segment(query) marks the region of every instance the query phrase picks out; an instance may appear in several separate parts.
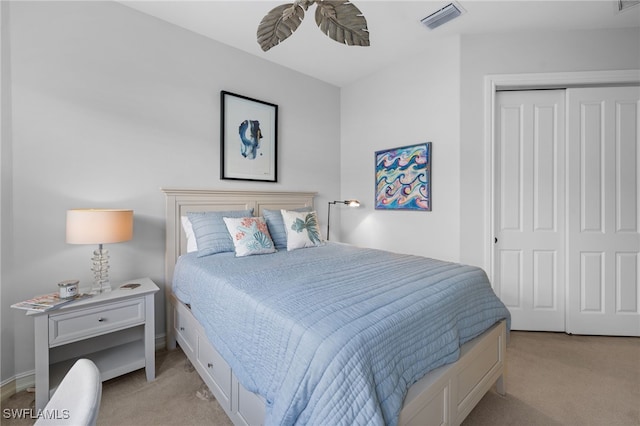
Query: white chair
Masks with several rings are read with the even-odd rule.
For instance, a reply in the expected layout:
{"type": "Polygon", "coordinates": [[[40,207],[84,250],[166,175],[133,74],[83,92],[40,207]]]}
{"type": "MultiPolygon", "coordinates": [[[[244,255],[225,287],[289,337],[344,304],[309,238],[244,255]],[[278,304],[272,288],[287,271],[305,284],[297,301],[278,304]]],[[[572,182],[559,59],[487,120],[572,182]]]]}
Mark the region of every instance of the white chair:
{"type": "Polygon", "coordinates": [[[39,426],[63,425],[74,426],[95,426],[102,394],[102,384],[99,370],[91,360],[85,359],[79,359],[72,367],[65,376],[42,412],[35,424],[39,426]]]}

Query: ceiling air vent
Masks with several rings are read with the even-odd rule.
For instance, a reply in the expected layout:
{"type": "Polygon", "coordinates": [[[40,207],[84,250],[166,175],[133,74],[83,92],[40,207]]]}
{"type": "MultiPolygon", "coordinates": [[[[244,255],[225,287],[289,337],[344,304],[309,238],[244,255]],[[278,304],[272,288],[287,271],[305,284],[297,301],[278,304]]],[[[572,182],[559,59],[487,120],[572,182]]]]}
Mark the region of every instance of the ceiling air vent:
{"type": "Polygon", "coordinates": [[[421,22],[430,29],[434,29],[455,18],[461,15],[465,11],[459,5],[454,3],[450,3],[441,9],[430,15],[422,19],[421,22]]]}

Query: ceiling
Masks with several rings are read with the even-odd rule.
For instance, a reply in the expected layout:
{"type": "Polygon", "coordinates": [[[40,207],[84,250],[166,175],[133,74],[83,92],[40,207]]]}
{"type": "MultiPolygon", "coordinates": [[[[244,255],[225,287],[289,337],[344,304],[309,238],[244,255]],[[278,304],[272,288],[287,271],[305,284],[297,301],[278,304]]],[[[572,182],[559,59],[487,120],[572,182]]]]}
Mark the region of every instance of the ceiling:
{"type": "Polygon", "coordinates": [[[444,38],[459,35],[524,31],[545,31],[575,29],[598,29],[632,27],[640,27],[640,4],[618,12],[618,0],[545,0],[506,0],[498,1],[460,0],[456,2],[466,11],[463,15],[434,30],[429,30],[419,21],[452,1],[428,0],[401,1],[395,0],[352,0],[367,20],[371,43],[369,47],[346,46],[330,39],[317,28],[314,17],[315,6],[310,7],[301,25],[293,35],[267,52],[262,51],[256,40],[256,30],[261,19],[274,7],[293,0],[274,1],[268,0],[216,0],[132,1],[122,0],[122,4],[249,53],[340,87],[351,83],[405,57],[424,51],[444,38]]]}

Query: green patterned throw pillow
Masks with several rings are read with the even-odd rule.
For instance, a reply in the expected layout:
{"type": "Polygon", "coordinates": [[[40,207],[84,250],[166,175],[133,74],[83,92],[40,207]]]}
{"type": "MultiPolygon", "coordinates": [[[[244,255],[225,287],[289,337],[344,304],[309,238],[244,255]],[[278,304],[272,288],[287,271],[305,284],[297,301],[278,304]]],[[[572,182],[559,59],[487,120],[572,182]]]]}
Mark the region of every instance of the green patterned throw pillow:
{"type": "Polygon", "coordinates": [[[321,246],[323,243],[316,212],[300,212],[281,210],[287,236],[287,250],[290,251],[301,248],[321,246]]]}

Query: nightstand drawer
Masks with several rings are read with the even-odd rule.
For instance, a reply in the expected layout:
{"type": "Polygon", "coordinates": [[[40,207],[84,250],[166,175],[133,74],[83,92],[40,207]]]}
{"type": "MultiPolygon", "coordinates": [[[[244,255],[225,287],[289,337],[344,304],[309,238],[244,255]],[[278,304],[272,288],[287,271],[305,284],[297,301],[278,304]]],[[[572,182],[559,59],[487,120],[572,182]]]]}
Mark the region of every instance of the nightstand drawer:
{"type": "Polygon", "coordinates": [[[49,315],[49,343],[51,347],[107,333],[145,323],[145,303],[144,298],[136,298],[115,303],[111,303],[65,313],[49,315]]]}

